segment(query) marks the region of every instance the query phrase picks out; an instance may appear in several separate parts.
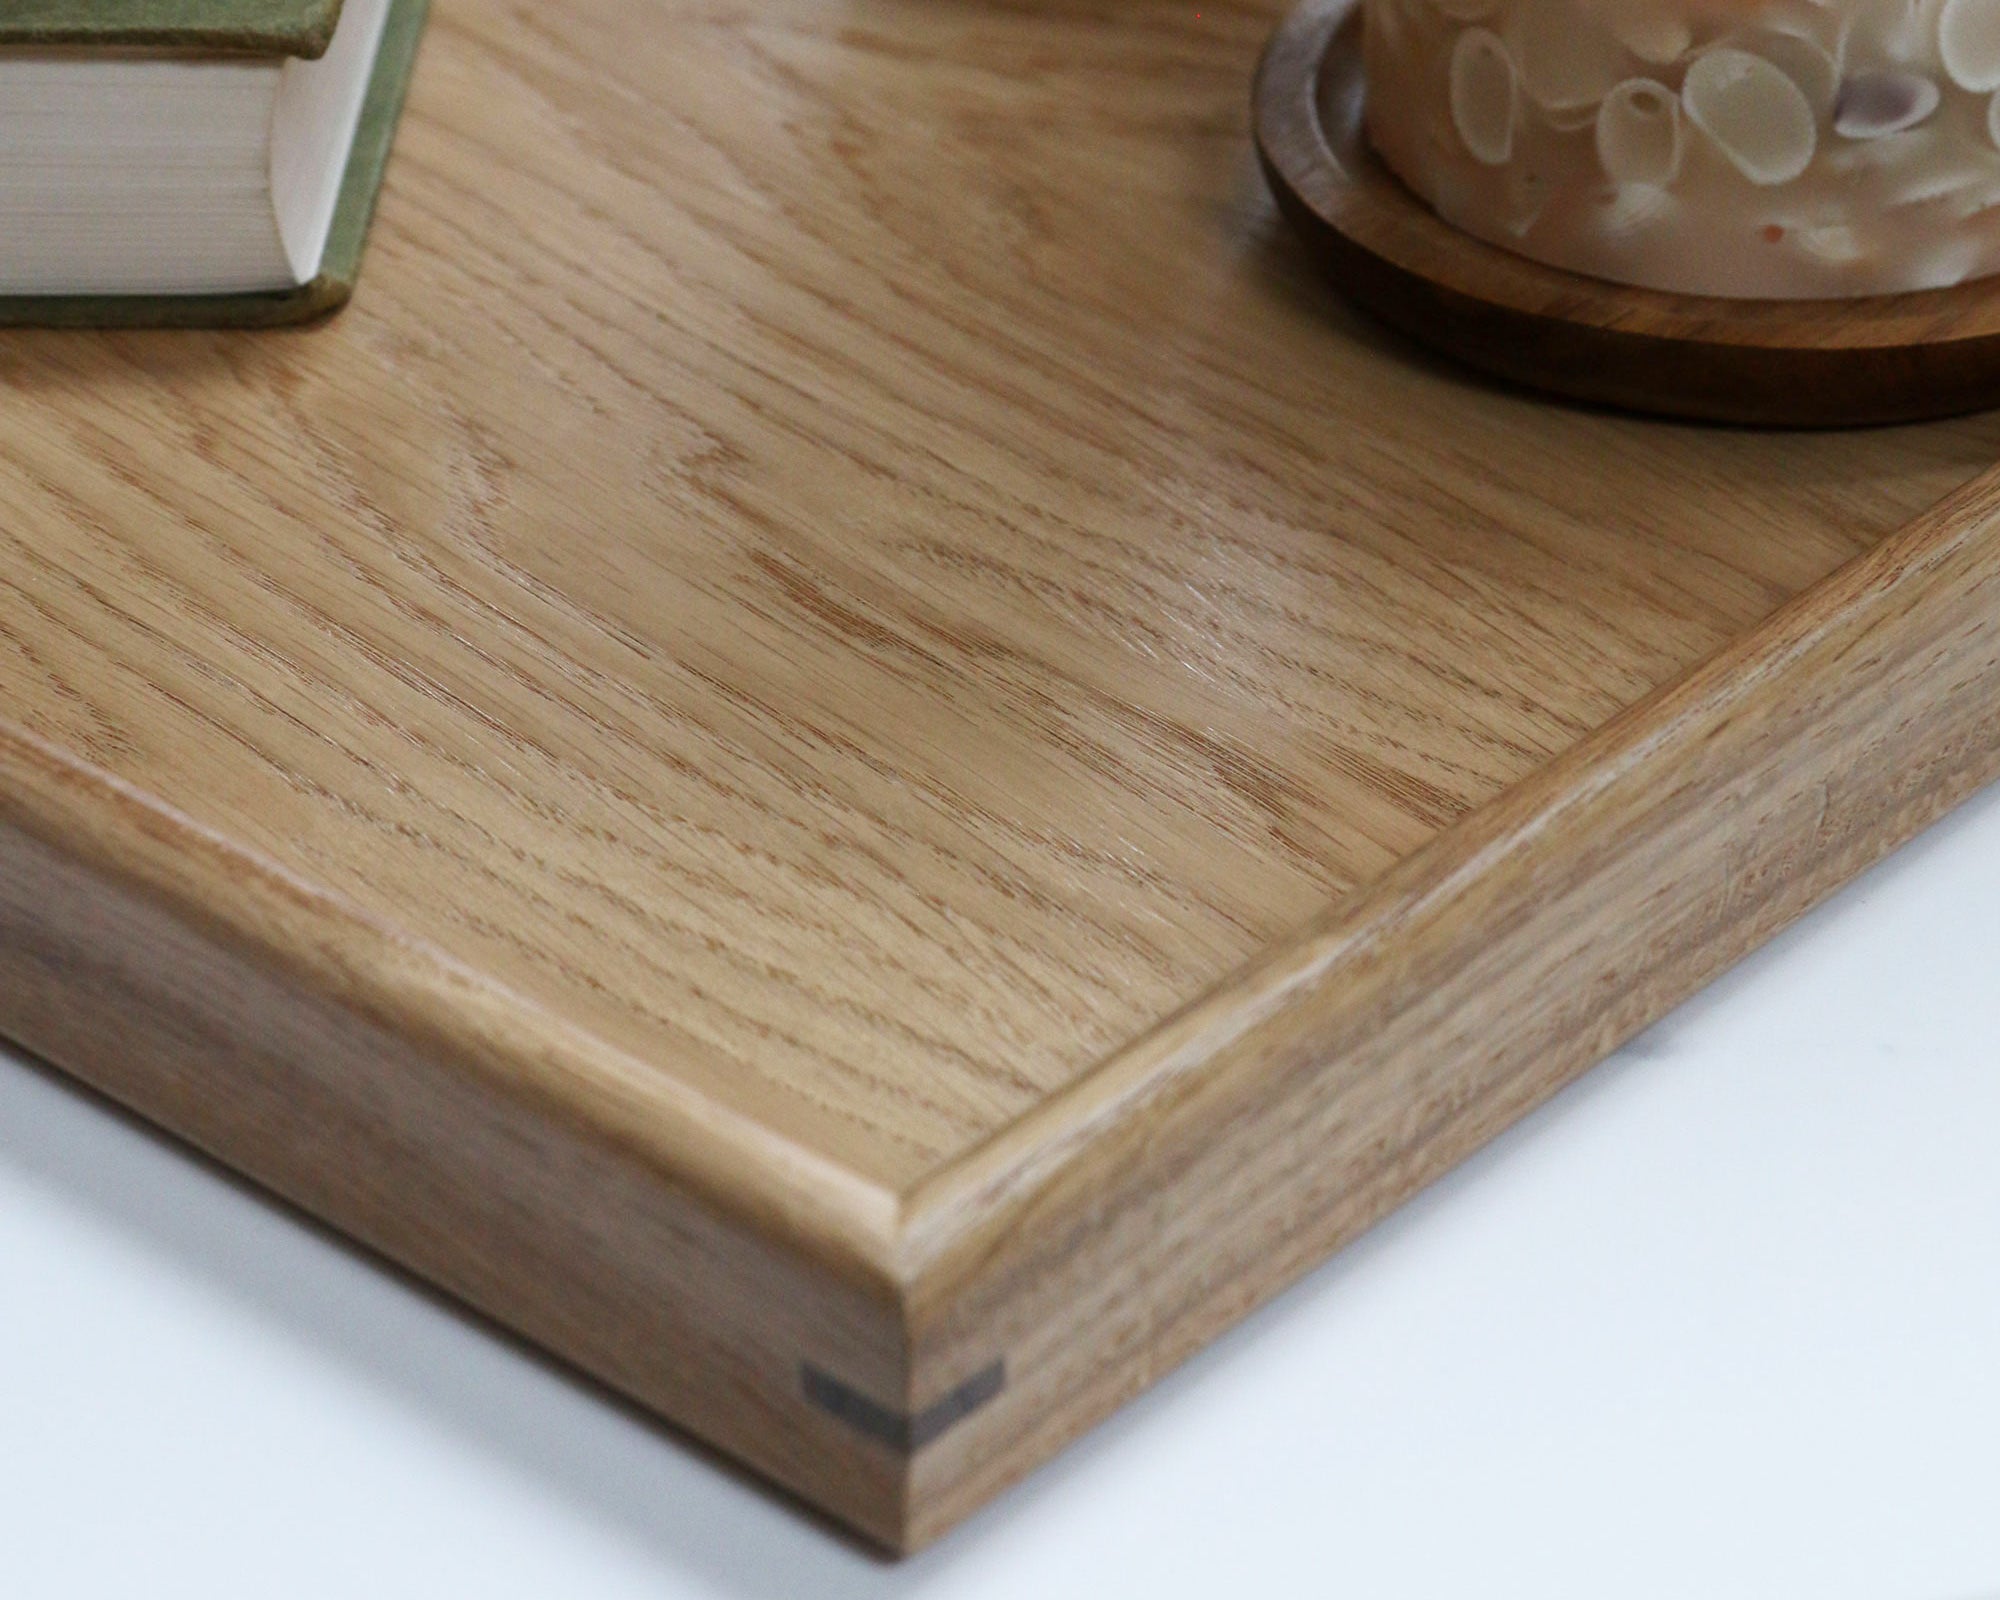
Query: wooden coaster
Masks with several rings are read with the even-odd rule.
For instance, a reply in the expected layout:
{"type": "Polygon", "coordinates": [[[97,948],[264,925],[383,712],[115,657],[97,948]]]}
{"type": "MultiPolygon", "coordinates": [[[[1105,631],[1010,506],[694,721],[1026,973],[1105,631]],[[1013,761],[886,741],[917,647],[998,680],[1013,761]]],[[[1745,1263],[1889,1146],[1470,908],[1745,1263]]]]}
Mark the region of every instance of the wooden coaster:
{"type": "Polygon", "coordinates": [[[1356,0],[1306,0],[1277,31],[1260,66],[1254,93],[1256,138],[1264,168],[1281,208],[1341,289],[1377,316],[1437,350],[1522,384],[1589,401],[1692,418],[1768,425],[1831,426],[1904,421],[1962,413],[2000,403],[2000,279],[1904,295],[1814,301],[1732,300],[1627,287],[1542,265],[1469,236],[1442,221],[1375,158],[1362,133],[1361,7],[1356,0]]]}

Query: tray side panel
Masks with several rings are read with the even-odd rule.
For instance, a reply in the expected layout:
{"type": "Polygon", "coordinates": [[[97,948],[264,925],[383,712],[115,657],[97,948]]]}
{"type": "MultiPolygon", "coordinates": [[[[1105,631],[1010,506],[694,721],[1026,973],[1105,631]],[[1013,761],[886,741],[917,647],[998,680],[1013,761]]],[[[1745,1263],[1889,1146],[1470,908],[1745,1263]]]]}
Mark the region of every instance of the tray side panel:
{"type": "MultiPolygon", "coordinates": [[[[59,849],[23,817],[21,771],[0,739],[0,1013],[12,1037],[81,1080],[707,1441],[882,1543],[901,1538],[905,1468],[809,1394],[802,1370],[834,1374],[853,1391],[899,1399],[907,1389],[906,1347],[897,1296],[818,1241],[776,1242],[786,1225],[745,1191],[731,1208],[711,1203],[638,1149],[622,1148],[577,1097],[557,1108],[524,1084],[508,1086],[469,1049],[456,1049],[342,1002],[336,982],[303,983],[129,876],[85,863],[72,830],[59,849]]],[[[349,932],[325,915],[318,942],[332,950],[349,932]]],[[[245,902],[269,894],[252,869],[237,885],[245,902]]]]}
{"type": "Polygon", "coordinates": [[[1838,887],[2000,772],[2000,474],[1989,475],[1780,613],[1771,623],[1406,863],[1360,900],[1209,998],[1072,1094],[913,1198],[909,1238],[917,1370],[1003,1353],[1012,1381],[1001,1400],[917,1458],[910,1539],[929,1539],[1148,1384],[1838,887]]]}

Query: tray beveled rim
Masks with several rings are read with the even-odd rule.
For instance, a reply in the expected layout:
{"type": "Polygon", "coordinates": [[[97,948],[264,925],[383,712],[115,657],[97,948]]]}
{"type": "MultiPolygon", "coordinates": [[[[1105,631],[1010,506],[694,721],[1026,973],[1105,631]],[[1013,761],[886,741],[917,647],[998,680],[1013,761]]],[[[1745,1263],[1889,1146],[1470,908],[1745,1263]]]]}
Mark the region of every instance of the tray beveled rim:
{"type": "Polygon", "coordinates": [[[976,1146],[924,1176],[902,1198],[898,1267],[904,1278],[935,1270],[1008,1229],[999,1207],[1031,1207],[1035,1188],[1051,1183],[1055,1167],[1089,1160],[1092,1140],[1113,1141],[1124,1124],[1170,1097],[1172,1081],[1200,1072],[1222,1052],[1306,1000],[1357,979],[1373,980],[1384,942],[1411,937],[1449,900],[1510,871],[1573,812],[1621,781],[1630,783],[1677,741],[1724,736],[1749,696],[1770,694],[1772,683],[1809,652],[1908,617],[1916,591],[1958,562],[1990,567],[1980,578],[2000,585],[2000,466],[1982,472],[1863,553],[1812,585],[1698,665],[1649,693],[1530,775],[1453,822],[1374,880],[1332,904],[1299,931],[1268,946],[1211,989],[976,1146]]]}
{"type": "MultiPolygon", "coordinates": [[[[1008,1348],[1008,1333],[1067,1319],[1065,1338],[1120,1344],[1130,1335],[1106,1326],[1120,1293],[1148,1305],[1144,1383],[1200,1348],[1846,882],[2000,774],[2000,468],[1984,472],[1510,789],[1461,818],[1388,871],[986,1142],[918,1183],[903,1200],[896,1277],[905,1284],[919,1366],[964,1367],[975,1349],[1008,1348]],[[1541,994],[1481,995],[1477,973],[1498,945],[1565,912],[1587,921],[1616,884],[1643,891],[1619,912],[1610,936],[1541,994]],[[1292,1220],[1281,1238],[1230,1274],[1216,1267],[1245,1224],[1202,1192],[1191,1171],[1204,1154],[1231,1141],[1243,1146],[1223,1182],[1276,1149],[1266,1187],[1292,1220]],[[1381,1123],[1345,1186],[1327,1181],[1348,1112],[1381,1123]],[[1370,1101],[1398,1072],[1429,1081],[1422,1117],[1370,1101]],[[1117,1280],[1088,1307],[1074,1303],[1080,1286],[1117,1280]],[[1167,1301],[1190,1333],[1150,1306],[1167,1301]]],[[[1047,1425],[1019,1417],[1011,1427],[1035,1440],[1005,1474],[978,1465],[1020,1402],[1008,1394],[955,1445],[979,1492],[948,1486],[916,1518],[919,1544],[1051,1453],[1047,1425]]],[[[1120,1405],[1132,1387],[1085,1376],[1098,1390],[1059,1431],[1062,1443],[1120,1405]]]]}

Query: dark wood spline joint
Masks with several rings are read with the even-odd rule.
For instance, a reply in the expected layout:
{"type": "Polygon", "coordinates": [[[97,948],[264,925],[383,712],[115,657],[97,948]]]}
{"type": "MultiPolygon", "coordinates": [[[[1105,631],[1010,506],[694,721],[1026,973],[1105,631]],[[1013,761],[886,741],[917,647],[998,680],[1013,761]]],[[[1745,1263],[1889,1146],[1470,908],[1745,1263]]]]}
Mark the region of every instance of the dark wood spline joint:
{"type": "Polygon", "coordinates": [[[847,1423],[857,1431],[903,1454],[913,1454],[998,1396],[1006,1386],[1005,1360],[995,1360],[927,1407],[914,1413],[882,1404],[809,1362],[801,1364],[802,1390],[810,1403],[847,1423]]]}

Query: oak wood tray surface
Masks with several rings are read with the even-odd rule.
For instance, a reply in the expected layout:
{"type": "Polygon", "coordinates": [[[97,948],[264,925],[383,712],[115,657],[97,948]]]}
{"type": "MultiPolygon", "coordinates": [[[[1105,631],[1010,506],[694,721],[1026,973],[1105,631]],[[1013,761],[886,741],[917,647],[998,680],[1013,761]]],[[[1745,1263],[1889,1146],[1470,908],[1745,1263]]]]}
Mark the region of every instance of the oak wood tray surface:
{"type": "Polygon", "coordinates": [[[0,356],[0,1029],[891,1547],[929,1540],[2000,767],[1999,417],[1845,435],[1722,432],[1550,406],[1449,371],[1348,313],[1282,229],[1250,152],[1247,87],[1273,8],[964,0],[580,0],[561,8],[435,0],[361,286],[339,320],[281,333],[8,333],[0,356]]]}

